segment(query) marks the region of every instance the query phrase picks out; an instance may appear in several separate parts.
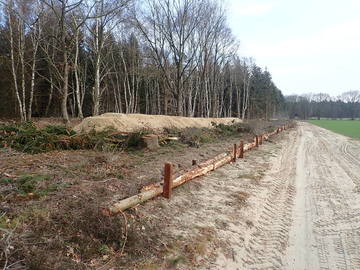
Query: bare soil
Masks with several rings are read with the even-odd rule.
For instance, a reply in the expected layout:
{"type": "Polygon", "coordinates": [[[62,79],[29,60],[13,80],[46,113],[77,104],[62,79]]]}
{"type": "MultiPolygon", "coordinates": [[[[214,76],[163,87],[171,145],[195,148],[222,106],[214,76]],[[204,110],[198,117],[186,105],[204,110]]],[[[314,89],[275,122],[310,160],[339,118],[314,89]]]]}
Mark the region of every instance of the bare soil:
{"type": "MultiPolygon", "coordinates": [[[[114,198],[126,197],[136,193],[142,186],[160,180],[164,160],[176,163],[178,173],[190,165],[192,159],[207,159],[232,147],[240,139],[251,139],[253,134],[241,134],[237,137],[195,148],[176,145],[166,146],[155,152],[146,151],[111,153],[91,151],[60,151],[35,155],[22,154],[8,149],[1,150],[0,161],[0,173],[7,178],[17,177],[23,174],[50,175],[50,182],[59,187],[40,197],[35,197],[28,194],[7,195],[6,186],[1,185],[0,221],[1,237],[0,247],[2,251],[0,262],[8,261],[9,269],[192,269],[360,269],[360,141],[346,137],[306,123],[299,123],[298,127],[274,136],[257,149],[245,154],[245,158],[175,189],[171,201],[160,197],[113,217],[103,216],[99,208],[114,198]]],[[[282,123],[267,124],[256,122],[252,126],[257,126],[256,133],[282,123]]]]}
{"type": "MultiPolygon", "coordinates": [[[[240,139],[251,140],[255,133],[268,132],[284,122],[250,122],[254,133],[244,133],[215,142],[201,144],[199,148],[180,144],[163,146],[157,151],[138,150],[127,152],[102,152],[86,150],[76,151],[57,151],[32,155],[17,152],[7,148],[0,150],[0,181],[12,181],[10,185],[0,183],[0,219],[1,237],[0,247],[1,251],[0,262],[11,266],[6,269],[85,269],[89,268],[104,269],[141,269],[144,260],[150,262],[160,260],[162,265],[168,265],[168,260],[162,254],[167,252],[164,246],[172,242],[173,235],[160,232],[159,228],[169,223],[160,215],[156,218],[151,218],[135,209],[114,217],[104,217],[101,212],[102,207],[109,204],[111,200],[124,198],[136,194],[143,186],[161,180],[164,162],[170,161],[176,164],[176,174],[190,167],[192,159],[205,160],[232,148],[233,143],[238,143],[240,139]],[[16,184],[24,175],[34,181],[42,181],[35,192],[22,192],[16,184]]],[[[206,254],[207,249],[205,243],[215,240],[212,229],[199,228],[200,233],[194,238],[201,245],[186,248],[186,254],[192,257],[192,261],[197,261],[197,253],[206,254]]],[[[58,118],[39,121],[38,125],[57,124],[58,118]]],[[[244,201],[248,195],[244,194],[237,200],[244,201]]],[[[185,236],[178,244],[188,240],[185,236]]]]}
{"type": "Polygon", "coordinates": [[[161,224],[162,242],[162,256],[149,257],[136,267],[139,269],[223,269],[360,269],[360,145],[360,141],[345,137],[306,123],[300,123],[299,127],[274,137],[257,150],[246,154],[246,158],[238,161],[175,190],[174,197],[169,201],[160,198],[137,208],[137,212],[145,218],[161,224]]]}
{"type": "Polygon", "coordinates": [[[296,174],[295,179],[297,194],[293,211],[293,223],[290,231],[289,244],[286,254],[282,261],[286,269],[360,269],[360,140],[343,136],[307,123],[302,123],[297,131],[298,149],[296,155],[293,159],[296,164],[296,174]]]}

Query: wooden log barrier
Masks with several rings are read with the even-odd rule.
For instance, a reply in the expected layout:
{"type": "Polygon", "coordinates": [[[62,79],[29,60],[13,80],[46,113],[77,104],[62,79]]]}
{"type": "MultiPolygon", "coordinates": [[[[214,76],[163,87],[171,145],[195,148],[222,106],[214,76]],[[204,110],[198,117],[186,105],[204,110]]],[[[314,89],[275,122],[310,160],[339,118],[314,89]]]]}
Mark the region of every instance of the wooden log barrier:
{"type": "MultiPolygon", "coordinates": [[[[222,153],[213,158],[201,163],[197,165],[197,167],[185,173],[185,175],[188,173],[196,175],[200,169],[206,168],[210,170],[208,171],[214,170],[214,165],[216,162],[225,158],[230,154],[227,153],[222,153]]],[[[140,191],[140,192],[144,192],[155,188],[161,187],[163,186],[163,182],[157,182],[143,187],[140,191]]],[[[174,182],[177,182],[174,179],[173,186],[174,188],[174,182]]]]}
{"type": "Polygon", "coordinates": [[[251,143],[244,145],[244,152],[246,152],[252,150],[252,148],[256,147],[255,146],[255,142],[251,143]]]}
{"type": "Polygon", "coordinates": [[[163,193],[163,197],[170,199],[172,194],[172,188],[173,184],[172,181],[173,169],[173,165],[170,163],[165,163],[164,170],[164,178],[163,193]]]}
{"type": "Polygon", "coordinates": [[[244,158],[244,142],[242,141],[240,141],[240,149],[239,158],[242,158],[240,159],[244,158]]]}
{"type": "MultiPolygon", "coordinates": [[[[197,167],[179,176],[172,180],[172,165],[165,165],[164,179],[164,183],[162,182],[157,183],[144,187],[139,194],[124,199],[111,205],[111,206],[103,210],[104,213],[109,214],[116,214],[127,209],[153,198],[163,194],[165,196],[171,197],[171,190],[176,187],[181,185],[193,179],[203,175],[224,165],[234,160],[234,153],[237,153],[237,150],[230,153],[224,153],[220,154],[215,157],[197,165],[197,167]]],[[[257,135],[254,142],[246,144],[242,141],[240,143],[239,157],[243,159],[244,152],[248,151],[257,146],[259,142],[257,135]]],[[[270,133],[263,135],[263,139],[267,140],[271,136],[278,133],[281,129],[279,128],[270,133]]]]}
{"type": "Polygon", "coordinates": [[[237,158],[237,144],[234,144],[233,153],[233,162],[236,162],[237,158]]]}

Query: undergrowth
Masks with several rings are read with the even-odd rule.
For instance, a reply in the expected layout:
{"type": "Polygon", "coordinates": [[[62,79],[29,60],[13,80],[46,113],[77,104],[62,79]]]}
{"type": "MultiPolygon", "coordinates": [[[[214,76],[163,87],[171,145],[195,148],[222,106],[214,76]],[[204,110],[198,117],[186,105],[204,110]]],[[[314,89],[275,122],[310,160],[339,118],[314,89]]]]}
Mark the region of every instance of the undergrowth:
{"type": "MultiPolygon", "coordinates": [[[[74,131],[64,126],[56,125],[49,125],[42,129],[38,129],[32,122],[26,122],[24,123],[14,123],[0,124],[0,148],[9,147],[18,151],[33,154],[41,153],[56,150],[83,150],[116,151],[123,150],[134,151],[139,150],[145,146],[141,137],[149,133],[146,129],[127,134],[120,133],[111,128],[98,132],[94,130],[85,134],[78,134],[74,131]]],[[[213,123],[213,128],[204,128],[170,129],[165,129],[166,135],[179,137],[180,143],[195,147],[199,147],[201,144],[213,142],[221,138],[234,136],[240,133],[251,131],[250,125],[240,123],[234,123],[230,125],[218,124],[213,123]]]]}
{"type": "MultiPolygon", "coordinates": [[[[165,133],[170,136],[178,137],[180,142],[184,144],[188,145],[192,147],[199,147],[201,144],[210,143],[223,138],[228,137],[232,137],[240,134],[241,133],[251,132],[252,131],[251,127],[247,124],[243,123],[233,123],[230,125],[221,124],[217,124],[213,122],[212,124],[213,128],[199,128],[193,127],[180,130],[181,129],[165,129],[165,133]]],[[[172,144],[176,145],[176,141],[173,141],[172,144]]]]}
{"type": "Polygon", "coordinates": [[[0,198],[4,197],[8,197],[11,195],[16,195],[18,200],[20,196],[29,196],[30,193],[30,199],[35,198],[39,198],[46,195],[51,192],[57,191],[59,189],[63,187],[63,185],[57,185],[51,182],[51,175],[36,174],[32,175],[25,174],[16,178],[9,178],[5,177],[0,179],[0,187],[1,193],[0,198]]]}
{"type": "Polygon", "coordinates": [[[86,134],[76,134],[76,132],[64,126],[53,125],[49,125],[42,129],[38,129],[32,122],[28,122],[24,123],[16,123],[0,124],[0,148],[9,147],[18,151],[33,154],[52,151],[55,150],[80,150],[89,149],[103,151],[113,151],[127,149],[137,149],[143,147],[141,137],[147,134],[147,131],[143,130],[128,134],[117,133],[113,128],[106,129],[103,131],[97,132],[94,130],[86,134]]]}
{"type": "Polygon", "coordinates": [[[61,207],[51,206],[47,207],[33,206],[25,207],[15,215],[0,216],[0,237],[7,238],[9,234],[11,238],[8,243],[0,241],[0,251],[6,251],[6,257],[0,255],[0,265],[9,264],[18,264],[18,269],[94,269],[88,266],[106,264],[110,258],[121,258],[125,255],[127,259],[143,256],[142,251],[145,247],[152,245],[151,239],[157,239],[158,235],[157,230],[149,223],[136,218],[132,218],[125,214],[112,216],[104,215],[99,207],[100,202],[92,198],[87,194],[61,198],[61,207]]]}

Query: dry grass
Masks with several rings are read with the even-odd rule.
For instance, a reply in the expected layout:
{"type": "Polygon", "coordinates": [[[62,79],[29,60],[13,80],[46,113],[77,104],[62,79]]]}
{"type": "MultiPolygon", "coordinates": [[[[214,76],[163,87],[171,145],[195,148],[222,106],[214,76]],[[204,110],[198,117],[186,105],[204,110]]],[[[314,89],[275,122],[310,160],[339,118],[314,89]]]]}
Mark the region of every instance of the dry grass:
{"type": "MultiPolygon", "coordinates": [[[[207,159],[223,152],[226,144],[231,145],[240,138],[235,137],[231,139],[225,138],[210,144],[205,144],[200,148],[191,148],[186,145],[161,147],[158,152],[143,151],[117,152],[103,152],[90,150],[68,151],[55,151],[31,155],[17,152],[8,148],[0,148],[0,248],[3,252],[0,256],[0,266],[15,263],[17,268],[40,269],[89,269],[93,268],[106,269],[156,269],[156,265],[168,269],[183,264],[193,268],[200,264],[203,257],[210,257],[217,240],[213,228],[196,228],[194,235],[176,239],[171,235],[163,235],[159,228],[165,225],[163,220],[156,219],[150,220],[138,215],[135,210],[126,211],[126,216],[104,216],[101,210],[116,194],[120,199],[134,194],[145,185],[161,180],[162,165],[167,160],[182,166],[177,166],[178,171],[191,166],[191,159],[207,159]]],[[[235,194],[230,198],[235,204],[244,205],[248,197],[244,194],[235,194]]],[[[245,133],[245,136],[251,137],[251,134],[245,133]]],[[[188,135],[194,135],[191,130],[188,135]]]]}
{"type": "Polygon", "coordinates": [[[201,260],[206,257],[208,258],[212,256],[213,246],[216,245],[216,235],[215,228],[211,227],[198,227],[194,229],[198,232],[190,237],[179,237],[175,239],[172,239],[171,243],[168,244],[165,255],[166,259],[165,264],[167,269],[176,269],[180,265],[184,265],[189,268],[193,269],[200,265],[201,260]]]}

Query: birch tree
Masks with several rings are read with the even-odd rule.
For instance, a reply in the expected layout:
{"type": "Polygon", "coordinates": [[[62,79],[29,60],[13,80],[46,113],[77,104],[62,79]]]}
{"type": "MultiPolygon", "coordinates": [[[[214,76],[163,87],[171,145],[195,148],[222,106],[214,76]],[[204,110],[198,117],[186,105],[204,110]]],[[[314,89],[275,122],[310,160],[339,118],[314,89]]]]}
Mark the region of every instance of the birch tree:
{"type": "MultiPolygon", "coordinates": [[[[69,80],[71,69],[71,62],[72,52],[74,45],[74,32],[72,32],[70,14],[82,5],[83,0],[74,1],[68,0],[41,0],[44,5],[48,8],[49,12],[52,12],[53,16],[56,20],[56,24],[51,26],[53,35],[49,35],[49,44],[46,44],[43,48],[46,55],[46,59],[49,64],[51,71],[56,75],[57,83],[55,84],[53,79],[51,82],[61,95],[61,111],[64,122],[69,123],[70,121],[68,111],[69,80]]],[[[85,17],[82,23],[77,24],[79,28],[84,23],[87,17],[85,17]]]]}
{"type": "Polygon", "coordinates": [[[184,115],[184,87],[196,68],[194,61],[199,49],[199,42],[195,43],[191,42],[196,30],[205,14],[202,13],[206,2],[205,0],[147,0],[139,14],[133,14],[134,21],[136,26],[153,52],[153,56],[161,70],[167,85],[174,97],[177,114],[184,115]],[[173,68],[173,73],[168,69],[171,65],[173,68]]]}
{"type": "Polygon", "coordinates": [[[118,24],[123,22],[125,9],[132,0],[96,0],[94,3],[93,13],[90,20],[88,20],[88,28],[90,35],[90,47],[92,51],[92,60],[94,71],[94,84],[92,88],[93,110],[93,115],[98,115],[100,111],[100,104],[101,96],[107,88],[101,87],[101,83],[106,76],[109,68],[110,68],[109,63],[104,61],[103,60],[111,47],[105,47],[112,35],[112,31],[118,24]]]}
{"type": "Polygon", "coordinates": [[[37,1],[31,1],[27,2],[8,0],[5,4],[5,8],[9,30],[8,34],[9,48],[10,48],[11,70],[13,81],[13,85],[17,102],[21,121],[26,121],[31,120],[33,99],[35,87],[35,75],[36,71],[37,55],[41,33],[41,9],[37,1]],[[28,83],[28,77],[30,82],[28,83]]]}

